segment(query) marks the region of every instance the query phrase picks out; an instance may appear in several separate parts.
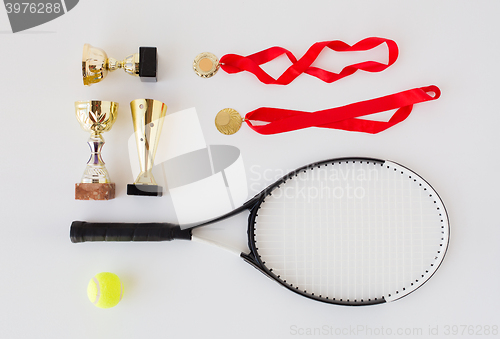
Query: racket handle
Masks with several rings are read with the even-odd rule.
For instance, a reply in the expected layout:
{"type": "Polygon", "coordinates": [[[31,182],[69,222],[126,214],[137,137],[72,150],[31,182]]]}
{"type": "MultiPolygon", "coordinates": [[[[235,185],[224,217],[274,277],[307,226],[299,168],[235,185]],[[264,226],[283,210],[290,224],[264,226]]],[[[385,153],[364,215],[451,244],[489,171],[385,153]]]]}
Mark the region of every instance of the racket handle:
{"type": "Polygon", "coordinates": [[[187,229],[183,230],[177,225],[166,223],[96,223],[80,221],[75,221],[71,223],[70,234],[71,242],[76,243],[90,241],[170,241],[176,239],[180,239],[191,240],[191,230],[187,229]]]}

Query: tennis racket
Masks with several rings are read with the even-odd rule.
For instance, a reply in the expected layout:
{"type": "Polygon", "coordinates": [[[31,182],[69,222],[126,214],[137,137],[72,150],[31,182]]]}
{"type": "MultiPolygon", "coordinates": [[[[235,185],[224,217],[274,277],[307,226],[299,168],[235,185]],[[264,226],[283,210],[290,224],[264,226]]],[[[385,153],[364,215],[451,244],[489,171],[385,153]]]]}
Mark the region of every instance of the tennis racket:
{"type": "Polygon", "coordinates": [[[158,241],[179,239],[203,240],[196,236],[198,228],[227,218],[245,210],[249,210],[248,229],[249,253],[240,253],[242,258],[270,278],[292,291],[314,300],[341,305],[370,305],[394,301],[411,293],[421,286],[436,272],[446,253],[449,237],[449,222],[443,203],[434,189],[416,173],[394,162],[363,158],[343,158],[314,163],[291,172],[233,211],[214,220],[186,229],[167,223],[94,223],[75,221],[71,224],[70,236],[72,242],[99,241],[158,241]]]}

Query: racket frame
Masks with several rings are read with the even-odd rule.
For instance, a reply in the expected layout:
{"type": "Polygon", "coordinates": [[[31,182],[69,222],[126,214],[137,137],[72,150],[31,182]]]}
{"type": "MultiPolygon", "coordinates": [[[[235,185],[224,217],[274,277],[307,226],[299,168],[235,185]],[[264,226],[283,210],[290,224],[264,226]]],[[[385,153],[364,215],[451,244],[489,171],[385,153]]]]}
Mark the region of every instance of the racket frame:
{"type": "MultiPolygon", "coordinates": [[[[248,263],[272,280],[292,291],[300,295],[317,301],[334,304],[348,306],[373,305],[385,303],[389,301],[397,300],[412,293],[426,283],[435,273],[441,265],[446,254],[449,242],[449,221],[447,212],[444,204],[438,194],[427,181],[408,168],[397,163],[373,158],[358,157],[358,158],[345,157],[317,162],[304,166],[293,171],[284,176],[261,192],[242,206],[239,211],[231,215],[239,213],[244,206],[251,211],[248,220],[248,241],[249,253],[241,253],[240,256],[248,263]],[[324,297],[308,293],[290,284],[283,280],[265,265],[258,253],[255,238],[255,220],[258,215],[258,211],[260,206],[268,195],[275,189],[301,172],[307,170],[313,170],[322,166],[334,163],[339,163],[343,162],[364,162],[384,166],[387,162],[401,167],[416,175],[430,187],[440,201],[443,208],[442,214],[446,221],[447,227],[445,231],[447,235],[447,239],[442,257],[435,269],[423,282],[406,294],[399,296],[380,296],[382,297],[366,300],[347,300],[324,297]]],[[[217,219],[217,221],[227,218],[226,216],[217,219]]],[[[231,216],[228,213],[227,217],[231,216]]]]}

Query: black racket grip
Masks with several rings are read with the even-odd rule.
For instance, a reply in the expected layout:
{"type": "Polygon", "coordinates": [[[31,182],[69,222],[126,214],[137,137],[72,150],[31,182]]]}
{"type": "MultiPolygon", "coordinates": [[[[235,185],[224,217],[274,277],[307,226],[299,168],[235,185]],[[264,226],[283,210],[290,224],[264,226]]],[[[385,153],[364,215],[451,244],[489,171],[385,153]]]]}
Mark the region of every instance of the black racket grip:
{"type": "Polygon", "coordinates": [[[71,223],[70,234],[70,238],[73,243],[92,241],[170,241],[176,239],[180,239],[191,240],[191,230],[187,229],[183,230],[177,225],[166,223],[96,223],[80,221],[75,221],[71,223]]]}

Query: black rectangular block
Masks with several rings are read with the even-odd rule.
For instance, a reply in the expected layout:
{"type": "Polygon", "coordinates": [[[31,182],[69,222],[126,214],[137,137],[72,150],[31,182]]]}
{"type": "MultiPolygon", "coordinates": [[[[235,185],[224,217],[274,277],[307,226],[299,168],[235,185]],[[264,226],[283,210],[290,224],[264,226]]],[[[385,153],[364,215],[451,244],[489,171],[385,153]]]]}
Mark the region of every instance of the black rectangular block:
{"type": "Polygon", "coordinates": [[[156,47],[139,47],[139,74],[141,81],[150,82],[157,82],[157,70],[158,66],[157,49],[156,47]]]}
{"type": "Polygon", "coordinates": [[[128,184],[127,187],[127,195],[146,196],[152,196],[161,197],[162,195],[162,187],[160,186],[155,185],[133,184],[128,184]]]}

